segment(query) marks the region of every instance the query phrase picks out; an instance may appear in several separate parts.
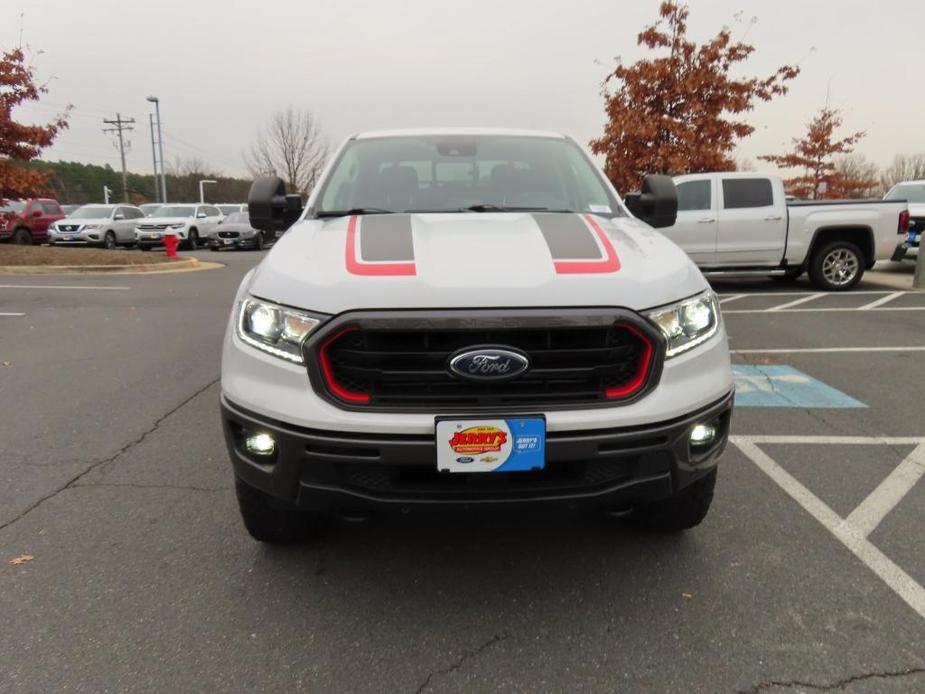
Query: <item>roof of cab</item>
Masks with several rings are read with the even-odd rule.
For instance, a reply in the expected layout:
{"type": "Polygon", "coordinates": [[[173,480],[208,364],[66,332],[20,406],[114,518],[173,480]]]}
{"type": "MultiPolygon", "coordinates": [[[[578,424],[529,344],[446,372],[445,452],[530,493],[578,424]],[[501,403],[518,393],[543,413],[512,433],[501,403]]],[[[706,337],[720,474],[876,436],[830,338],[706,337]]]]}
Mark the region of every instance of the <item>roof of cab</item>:
{"type": "Polygon", "coordinates": [[[564,135],[558,132],[523,129],[488,128],[462,127],[453,128],[445,127],[433,127],[431,128],[401,129],[362,132],[353,135],[351,139],[365,139],[395,137],[435,136],[478,136],[483,135],[498,136],[540,137],[547,138],[565,139],[564,135]]]}

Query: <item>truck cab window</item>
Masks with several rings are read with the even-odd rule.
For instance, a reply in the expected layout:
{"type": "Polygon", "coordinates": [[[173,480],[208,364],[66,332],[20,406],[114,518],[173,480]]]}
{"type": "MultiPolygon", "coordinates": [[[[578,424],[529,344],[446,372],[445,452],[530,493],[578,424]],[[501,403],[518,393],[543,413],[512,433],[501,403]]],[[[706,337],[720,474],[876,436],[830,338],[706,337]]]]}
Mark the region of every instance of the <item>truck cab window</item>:
{"type": "Polygon", "coordinates": [[[698,180],[679,183],[676,187],[678,202],[678,211],[711,210],[711,200],[712,186],[710,180],[698,180]]]}
{"type": "Polygon", "coordinates": [[[723,180],[724,209],[737,209],[773,206],[773,199],[771,181],[767,178],[732,178],[723,180]]]}

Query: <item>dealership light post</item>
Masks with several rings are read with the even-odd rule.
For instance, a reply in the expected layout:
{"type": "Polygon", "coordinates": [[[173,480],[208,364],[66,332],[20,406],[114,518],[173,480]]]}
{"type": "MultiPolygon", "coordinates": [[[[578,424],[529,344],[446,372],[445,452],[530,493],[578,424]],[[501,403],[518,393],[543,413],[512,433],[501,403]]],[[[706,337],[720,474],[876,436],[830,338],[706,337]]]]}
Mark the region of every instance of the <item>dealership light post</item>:
{"type": "Polygon", "coordinates": [[[165,163],[163,149],[163,139],[161,125],[161,121],[159,109],[159,98],[154,96],[149,96],[146,100],[155,104],[158,138],[158,142],[161,166],[161,202],[167,203],[166,184],[166,180],[165,163]]]}
{"type": "Polygon", "coordinates": [[[200,203],[205,203],[204,196],[204,184],[217,184],[217,180],[199,180],[200,203]]]}

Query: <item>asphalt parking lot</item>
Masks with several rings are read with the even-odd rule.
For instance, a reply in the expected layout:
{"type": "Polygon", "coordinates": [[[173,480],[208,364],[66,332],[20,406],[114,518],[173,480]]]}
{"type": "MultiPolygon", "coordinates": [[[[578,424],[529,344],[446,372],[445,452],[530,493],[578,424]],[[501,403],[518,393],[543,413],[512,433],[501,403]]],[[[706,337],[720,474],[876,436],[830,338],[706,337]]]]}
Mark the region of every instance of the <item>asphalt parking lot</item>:
{"type": "Polygon", "coordinates": [[[356,525],[339,523],[316,545],[269,549],[250,540],[239,521],[217,410],[221,339],[235,287],[260,253],[221,253],[225,269],[154,276],[0,277],[0,616],[0,691],[269,691],[412,692],[497,691],[714,692],[800,691],[899,692],[925,690],[925,555],[921,550],[925,508],[925,422],[922,411],[925,364],[925,296],[867,283],[848,295],[818,295],[804,284],[718,283],[739,380],[733,440],[722,463],[715,506],[702,526],[681,536],[667,537],[629,529],[617,521],[582,515],[462,515],[419,522],[413,515],[356,525]]]}

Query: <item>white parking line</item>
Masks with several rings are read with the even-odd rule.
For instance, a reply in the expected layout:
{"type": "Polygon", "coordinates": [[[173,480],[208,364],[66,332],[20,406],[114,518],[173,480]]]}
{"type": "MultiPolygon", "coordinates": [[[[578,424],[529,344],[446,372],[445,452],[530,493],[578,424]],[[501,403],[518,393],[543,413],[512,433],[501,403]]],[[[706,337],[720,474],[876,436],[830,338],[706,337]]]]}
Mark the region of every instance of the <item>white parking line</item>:
{"type": "Polygon", "coordinates": [[[792,301],[769,308],[768,311],[778,311],[802,304],[824,296],[826,294],[820,293],[815,293],[792,301]]]}
{"type": "Polygon", "coordinates": [[[75,286],[53,285],[24,285],[0,284],[0,289],[24,289],[77,290],[130,290],[132,287],[124,286],[75,286]]]}
{"type": "MultiPolygon", "coordinates": [[[[809,294],[817,294],[818,292],[801,291],[785,292],[760,292],[725,294],[721,293],[717,295],[721,297],[729,296],[762,297],[771,296],[769,297],[786,296],[805,296],[809,294]]],[[[881,295],[893,293],[896,290],[851,290],[849,295],[881,295]]],[[[922,291],[906,291],[903,293],[922,293],[922,291]]]]}
{"type": "MultiPolygon", "coordinates": [[[[842,307],[822,307],[818,308],[795,308],[777,312],[784,313],[802,313],[825,312],[855,312],[861,310],[860,308],[842,307]]],[[[925,310],[925,306],[901,307],[893,307],[886,306],[866,309],[872,311],[921,311],[925,310]]],[[[740,310],[723,311],[723,315],[736,314],[754,314],[770,312],[770,309],[744,309],[740,310]]]]}
{"type": "MultiPolygon", "coordinates": [[[[925,619],[925,589],[902,569],[866,539],[865,534],[841,517],[785,470],[756,444],[776,442],[780,439],[802,439],[802,442],[821,444],[841,444],[847,441],[842,437],[764,437],[732,436],[729,441],[734,445],[828,530],[848,549],[914,610],[925,619]]],[[[861,442],[859,437],[848,437],[851,443],[878,443],[901,440],[923,443],[923,439],[882,439],[868,436],[861,442]]]]}
{"type": "Polygon", "coordinates": [[[864,501],[847,516],[845,522],[853,527],[865,537],[869,536],[889,513],[925,474],[925,446],[920,445],[916,447],[864,501]]]}
{"type": "Polygon", "coordinates": [[[25,315],[24,313],[6,312],[0,312],[0,317],[20,317],[25,315]]]}
{"type": "Polygon", "coordinates": [[[720,304],[727,303],[749,296],[746,294],[734,294],[732,295],[718,295],[721,297],[719,301],[720,304]]]}
{"type": "Polygon", "coordinates": [[[873,301],[858,308],[858,310],[869,310],[877,307],[905,294],[903,291],[897,291],[873,301]]]}
{"type": "Polygon", "coordinates": [[[843,347],[821,348],[780,348],[758,349],[748,349],[730,350],[730,354],[803,354],[822,353],[888,352],[925,351],[925,346],[898,346],[894,347],[882,346],[880,347],[843,347]]]}

